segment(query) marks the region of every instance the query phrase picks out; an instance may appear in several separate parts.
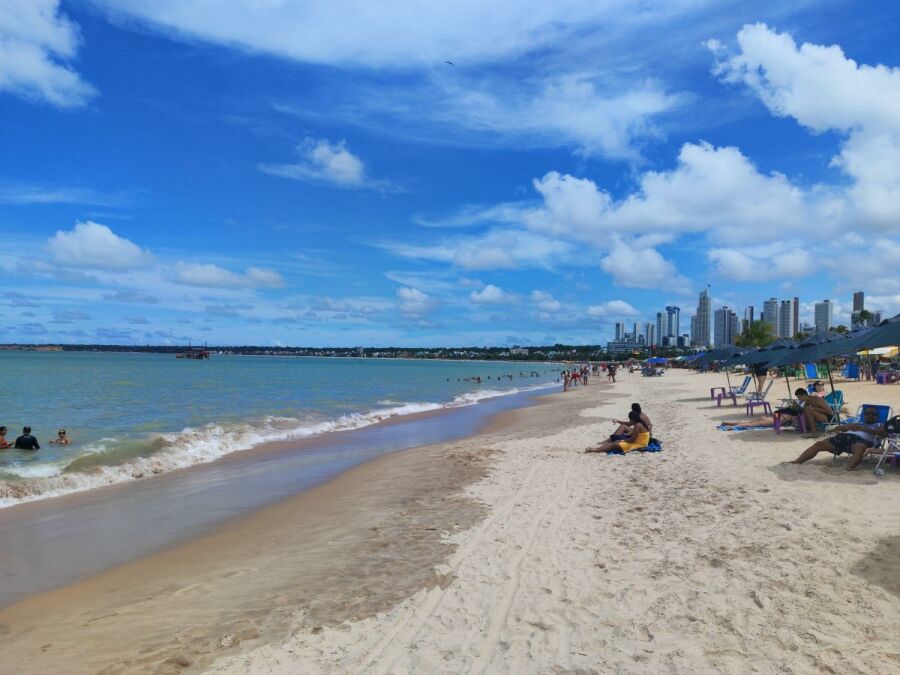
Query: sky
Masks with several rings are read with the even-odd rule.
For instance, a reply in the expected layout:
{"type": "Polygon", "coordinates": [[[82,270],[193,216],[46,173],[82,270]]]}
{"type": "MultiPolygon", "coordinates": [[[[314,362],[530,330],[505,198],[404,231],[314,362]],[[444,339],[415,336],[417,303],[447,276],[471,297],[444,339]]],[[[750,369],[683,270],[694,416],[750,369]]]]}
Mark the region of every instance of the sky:
{"type": "Polygon", "coordinates": [[[709,285],[713,308],[756,306],[769,297],[800,297],[802,320],[812,321],[814,301],[833,300],[836,323],[848,323],[852,292],[864,289],[867,309],[900,312],[900,40],[900,4],[892,2],[677,0],[457,0],[452,3],[336,0],[326,3],[181,0],[0,0],[0,310],[0,343],[63,343],[336,346],[419,346],[597,344],[612,339],[614,322],[652,321],[666,305],[679,305],[685,332],[701,291],[709,285]]]}

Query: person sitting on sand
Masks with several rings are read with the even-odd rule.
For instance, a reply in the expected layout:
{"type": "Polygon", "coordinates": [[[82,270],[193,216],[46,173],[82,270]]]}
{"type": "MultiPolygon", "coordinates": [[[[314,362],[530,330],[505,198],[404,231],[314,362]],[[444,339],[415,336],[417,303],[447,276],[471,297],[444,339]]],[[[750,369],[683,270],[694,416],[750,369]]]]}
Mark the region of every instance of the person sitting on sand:
{"type": "MultiPolygon", "coordinates": [[[[618,440],[613,438],[613,436],[621,436],[625,435],[629,436],[632,434],[631,421],[629,420],[626,421],[613,419],[612,421],[619,425],[610,440],[618,440]]],[[[648,416],[643,412],[640,403],[633,403],[631,406],[631,411],[636,412],[640,417],[641,422],[646,428],[648,432],[652,434],[652,424],[648,416]]]]}
{"type": "Polygon", "coordinates": [[[69,439],[65,430],[58,430],[58,437],[54,440],[50,441],[50,444],[65,445],[70,444],[70,439],[69,439]]]}
{"type": "Polygon", "coordinates": [[[818,441],[808,448],[796,459],[789,463],[800,465],[813,458],[820,452],[826,451],[838,455],[846,452],[852,455],[845,469],[849,471],[854,470],[864,457],[866,451],[874,445],[876,436],[884,437],[886,433],[884,425],[879,422],[877,409],[869,407],[863,410],[863,423],[842,424],[837,427],[838,435],[818,441]]]}
{"type": "Polygon", "coordinates": [[[0,426],[0,450],[7,449],[13,446],[8,442],[6,437],[8,432],[6,426],[0,426]]]}
{"type": "Polygon", "coordinates": [[[17,438],[15,442],[15,448],[25,450],[36,450],[40,449],[40,445],[35,437],[31,435],[31,426],[24,426],[22,435],[17,438]]]}
{"type": "Polygon", "coordinates": [[[831,419],[833,412],[830,406],[822,399],[812,395],[805,389],[799,387],[794,393],[798,400],[797,404],[787,406],[775,410],[772,416],[766,415],[748,419],[744,419],[732,422],[722,422],[720,426],[726,430],[736,427],[763,427],[774,426],[775,414],[780,415],[780,419],[783,426],[796,424],[796,419],[802,414],[805,419],[807,430],[814,431],[816,423],[826,423],[831,419]]]}
{"type": "Polygon", "coordinates": [[[593,448],[589,447],[584,451],[588,453],[594,453],[609,452],[615,450],[619,450],[625,453],[638,449],[646,448],[650,442],[650,433],[646,426],[642,423],[640,414],[632,410],[629,414],[629,419],[632,431],[630,436],[627,440],[609,441],[603,443],[593,448]]]}

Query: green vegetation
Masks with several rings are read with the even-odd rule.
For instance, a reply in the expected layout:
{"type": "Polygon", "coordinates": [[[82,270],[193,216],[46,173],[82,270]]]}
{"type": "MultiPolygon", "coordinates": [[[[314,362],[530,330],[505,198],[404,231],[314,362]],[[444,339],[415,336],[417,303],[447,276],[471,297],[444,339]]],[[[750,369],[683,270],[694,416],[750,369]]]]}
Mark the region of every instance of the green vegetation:
{"type": "Polygon", "coordinates": [[[743,333],[736,338],[735,345],[742,347],[762,347],[771,343],[775,338],[773,328],[770,324],[760,321],[756,321],[749,326],[743,333]]]}

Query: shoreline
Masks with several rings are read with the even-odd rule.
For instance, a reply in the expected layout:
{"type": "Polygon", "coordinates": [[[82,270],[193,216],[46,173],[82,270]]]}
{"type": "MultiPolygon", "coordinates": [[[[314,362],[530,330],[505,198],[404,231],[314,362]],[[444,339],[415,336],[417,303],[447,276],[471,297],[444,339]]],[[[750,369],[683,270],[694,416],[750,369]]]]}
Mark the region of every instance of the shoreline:
{"type": "MultiPolygon", "coordinates": [[[[131,457],[118,464],[98,464],[84,471],[63,471],[55,475],[28,477],[15,480],[0,480],[0,510],[134,482],[156,478],[257,451],[276,448],[284,449],[304,446],[311,442],[315,443],[334,434],[357,431],[406,420],[413,421],[427,414],[464,408],[497,398],[526,394],[556,387],[556,382],[506,389],[470,390],[442,403],[426,402],[401,403],[381,409],[374,409],[310,424],[293,430],[258,432],[286,438],[273,438],[211,455],[196,455],[184,449],[177,451],[162,450],[153,453],[131,457]],[[321,426],[331,427],[326,429],[304,433],[321,426]],[[418,407],[423,409],[404,412],[418,407]]],[[[205,427],[177,432],[160,432],[156,438],[181,437],[188,431],[204,433],[205,427]]],[[[72,456],[66,460],[69,464],[90,459],[94,453],[72,456]]],[[[236,433],[258,433],[250,428],[236,433]]],[[[225,443],[227,439],[221,438],[218,443],[225,443]]]]}
{"type": "MultiPolygon", "coordinates": [[[[463,487],[485,475],[492,452],[482,448],[511,436],[535,433],[537,410],[571,408],[572,395],[559,393],[536,396],[532,407],[498,413],[476,434],[446,442],[389,453],[345,471],[327,483],[225,523],[211,533],[68,586],[29,597],[0,610],[0,648],[15,662],[15,654],[39,653],[30,672],[51,672],[64,664],[91,672],[119,662],[129,671],[181,668],[184,661],[196,668],[236,649],[241,641],[259,645],[285,638],[298,610],[317,626],[331,626],[377,614],[422,588],[448,582],[433,570],[453,550],[443,535],[469,528],[485,515],[480,505],[457,495],[463,487]]],[[[591,385],[583,390],[596,396],[606,388],[591,385]]]]}

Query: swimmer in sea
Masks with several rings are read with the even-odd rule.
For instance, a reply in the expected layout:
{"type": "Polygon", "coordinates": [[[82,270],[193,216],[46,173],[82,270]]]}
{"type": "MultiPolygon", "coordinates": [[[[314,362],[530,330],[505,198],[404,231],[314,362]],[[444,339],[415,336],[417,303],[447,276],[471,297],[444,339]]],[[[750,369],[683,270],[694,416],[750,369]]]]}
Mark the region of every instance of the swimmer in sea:
{"type": "Polygon", "coordinates": [[[54,440],[50,441],[50,444],[65,445],[70,444],[70,439],[69,439],[65,430],[59,430],[57,438],[54,440]]]}
{"type": "Polygon", "coordinates": [[[11,446],[6,437],[7,433],[7,426],[0,426],[0,450],[7,449],[13,446],[11,446]]]}

